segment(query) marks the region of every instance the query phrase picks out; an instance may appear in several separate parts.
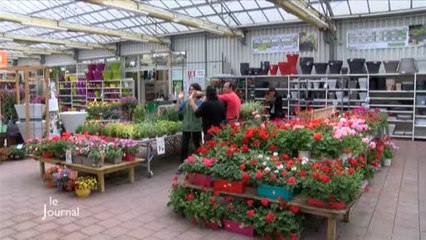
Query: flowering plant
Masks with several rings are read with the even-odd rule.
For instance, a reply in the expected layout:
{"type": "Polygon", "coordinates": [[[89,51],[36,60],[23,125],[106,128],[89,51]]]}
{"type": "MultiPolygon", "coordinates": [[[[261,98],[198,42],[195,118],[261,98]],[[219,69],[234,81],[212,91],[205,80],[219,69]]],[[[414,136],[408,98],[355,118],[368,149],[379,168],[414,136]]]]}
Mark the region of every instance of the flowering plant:
{"type": "Polygon", "coordinates": [[[326,202],[342,202],[346,203],[353,200],[359,192],[361,183],[362,175],[353,168],[345,168],[341,165],[341,161],[335,161],[331,162],[327,161],[323,161],[322,163],[311,163],[311,175],[304,179],[303,184],[304,189],[302,190],[308,195],[306,196],[326,202]]]}
{"type": "Polygon", "coordinates": [[[193,173],[197,173],[207,175],[211,174],[211,168],[215,161],[215,159],[213,158],[209,158],[203,157],[196,155],[191,155],[181,164],[180,169],[185,172],[193,173]]]}
{"type": "Polygon", "coordinates": [[[64,169],[60,169],[54,176],[54,181],[59,189],[68,190],[66,191],[71,191],[74,189],[75,185],[74,186],[76,173],[71,170],[72,169],[65,168],[64,169]]]}
{"type": "Polygon", "coordinates": [[[185,216],[189,217],[189,203],[186,198],[189,194],[193,192],[191,189],[184,186],[176,182],[174,182],[172,186],[173,187],[170,193],[169,198],[169,202],[168,200],[167,206],[172,208],[175,212],[183,216],[185,216]]]}
{"type": "Polygon", "coordinates": [[[105,151],[105,159],[111,160],[119,158],[121,159],[121,158],[123,154],[122,149],[117,146],[113,143],[110,143],[106,146],[105,151]]]}
{"type": "Polygon", "coordinates": [[[54,180],[54,176],[61,170],[61,168],[57,166],[51,166],[53,167],[48,168],[44,175],[43,176],[44,181],[52,181],[54,180]]]}
{"type": "Polygon", "coordinates": [[[79,176],[75,182],[75,189],[86,189],[93,190],[97,189],[97,182],[96,178],[92,177],[84,177],[80,176],[80,178],[79,176]]]}
{"type": "Polygon", "coordinates": [[[122,139],[120,142],[120,145],[123,150],[124,153],[132,154],[136,154],[138,151],[138,145],[136,141],[126,139],[122,139]]]}
{"type": "Polygon", "coordinates": [[[222,220],[225,210],[225,208],[220,204],[218,204],[218,196],[217,196],[210,192],[194,192],[186,195],[185,198],[188,202],[188,209],[187,214],[193,217],[198,224],[206,225],[204,224],[209,223],[217,224],[218,226],[222,226],[222,220]]]}
{"type": "Polygon", "coordinates": [[[281,239],[286,236],[290,236],[292,240],[291,235],[300,233],[301,229],[301,222],[299,216],[295,215],[301,210],[295,206],[290,206],[285,202],[275,203],[271,203],[266,199],[261,200],[261,206],[252,211],[254,226],[256,233],[262,236],[267,239],[281,239]]]}
{"type": "Polygon", "coordinates": [[[132,119],[133,112],[136,107],[138,102],[136,98],[132,96],[125,96],[127,97],[122,97],[120,100],[121,108],[122,112],[126,115],[127,119],[130,120],[132,119]]]}

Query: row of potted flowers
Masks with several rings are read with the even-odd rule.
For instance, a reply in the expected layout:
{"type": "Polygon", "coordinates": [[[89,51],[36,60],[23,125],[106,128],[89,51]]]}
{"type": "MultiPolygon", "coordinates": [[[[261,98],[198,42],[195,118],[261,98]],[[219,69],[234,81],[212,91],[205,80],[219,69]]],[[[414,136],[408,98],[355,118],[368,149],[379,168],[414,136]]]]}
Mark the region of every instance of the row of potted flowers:
{"type": "Polygon", "coordinates": [[[215,230],[219,228],[224,228],[225,230],[252,237],[256,234],[264,239],[297,239],[301,231],[301,222],[300,215],[296,214],[301,210],[296,206],[288,205],[286,201],[271,202],[266,198],[259,200],[248,199],[248,200],[235,199],[229,196],[223,197],[216,191],[212,192],[208,191],[195,191],[184,184],[174,182],[168,205],[181,215],[190,219],[194,224],[198,224],[215,230]]]}
{"type": "Polygon", "coordinates": [[[44,139],[38,139],[30,140],[27,145],[27,149],[28,153],[33,154],[47,158],[52,158],[54,157],[61,160],[65,160],[66,151],[71,151],[72,162],[85,165],[99,167],[103,166],[104,161],[116,164],[122,161],[134,161],[138,150],[136,141],[125,139],[120,139],[78,134],[72,135],[68,133],[63,133],[62,137],[54,136],[44,139]]]}

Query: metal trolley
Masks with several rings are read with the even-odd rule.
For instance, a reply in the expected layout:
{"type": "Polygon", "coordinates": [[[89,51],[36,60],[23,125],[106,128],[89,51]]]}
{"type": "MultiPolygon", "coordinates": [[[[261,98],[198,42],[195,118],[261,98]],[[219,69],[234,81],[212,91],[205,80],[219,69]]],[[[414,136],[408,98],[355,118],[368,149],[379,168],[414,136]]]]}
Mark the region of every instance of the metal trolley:
{"type": "MultiPolygon", "coordinates": [[[[146,159],[146,160],[142,165],[146,167],[148,176],[150,178],[154,175],[153,171],[151,169],[151,162],[157,154],[157,141],[156,137],[151,139],[145,139],[138,141],[139,147],[139,156],[146,159]]],[[[168,155],[179,151],[181,145],[182,133],[178,133],[173,135],[164,136],[165,151],[165,155],[168,155]]]]}

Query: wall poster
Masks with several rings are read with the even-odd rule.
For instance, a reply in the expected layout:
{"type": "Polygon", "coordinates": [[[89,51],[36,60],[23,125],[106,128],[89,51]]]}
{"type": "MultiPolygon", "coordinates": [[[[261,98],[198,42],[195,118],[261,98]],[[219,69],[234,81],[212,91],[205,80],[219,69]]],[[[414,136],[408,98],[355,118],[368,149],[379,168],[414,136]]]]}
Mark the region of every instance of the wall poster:
{"type": "Polygon", "coordinates": [[[253,37],[252,42],[252,50],[253,54],[273,53],[290,52],[299,52],[299,36],[298,32],[293,34],[277,35],[273,35],[257,37],[253,37]]]}
{"type": "Polygon", "coordinates": [[[409,35],[409,31],[408,26],[404,26],[400,27],[382,28],[363,29],[348,31],[347,34],[347,48],[352,49],[372,49],[383,48],[404,47],[408,46],[409,35]]]}
{"type": "Polygon", "coordinates": [[[424,46],[426,43],[426,26],[422,24],[417,24],[419,25],[410,25],[409,28],[409,42],[410,46],[424,46]]]}

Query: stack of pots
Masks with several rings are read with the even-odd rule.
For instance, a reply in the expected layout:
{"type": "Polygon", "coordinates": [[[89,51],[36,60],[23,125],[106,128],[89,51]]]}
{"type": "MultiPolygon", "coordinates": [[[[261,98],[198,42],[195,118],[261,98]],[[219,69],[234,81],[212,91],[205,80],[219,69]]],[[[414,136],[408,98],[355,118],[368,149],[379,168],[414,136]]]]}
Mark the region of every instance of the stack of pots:
{"type": "Polygon", "coordinates": [[[85,72],[86,80],[91,81],[89,80],[94,80],[94,76],[93,73],[96,69],[96,65],[94,64],[88,64],[88,71],[85,72]]]}
{"type": "Polygon", "coordinates": [[[413,74],[417,72],[418,72],[416,61],[414,58],[402,58],[400,63],[398,67],[398,72],[402,74],[413,74]]]}
{"type": "Polygon", "coordinates": [[[110,67],[112,74],[112,79],[121,79],[121,72],[120,70],[121,66],[121,62],[117,61],[116,62],[112,62],[110,63],[110,67]]]}
{"type": "Polygon", "coordinates": [[[240,72],[242,76],[248,75],[249,67],[249,63],[240,63],[240,72]]]}
{"type": "MultiPolygon", "coordinates": [[[[398,68],[399,62],[400,61],[385,61],[384,64],[386,72],[387,73],[396,73],[398,68]]],[[[396,83],[395,79],[391,78],[387,78],[386,81],[386,88],[389,92],[390,91],[394,89],[395,82],[396,83]]]]}
{"type": "Polygon", "coordinates": [[[368,73],[372,74],[379,73],[380,68],[381,64],[381,61],[367,61],[366,64],[368,72],[368,73]]]}
{"type": "Polygon", "coordinates": [[[299,63],[301,70],[302,70],[302,74],[311,74],[313,66],[314,66],[314,58],[310,57],[301,57],[299,63]]]}
{"type": "Polygon", "coordinates": [[[316,74],[326,74],[326,70],[327,70],[328,63],[315,63],[314,66],[315,66],[315,70],[316,74]]]}
{"type": "Polygon", "coordinates": [[[268,75],[269,70],[270,66],[270,62],[268,61],[263,61],[265,62],[261,62],[259,71],[258,75],[268,75]]]}

